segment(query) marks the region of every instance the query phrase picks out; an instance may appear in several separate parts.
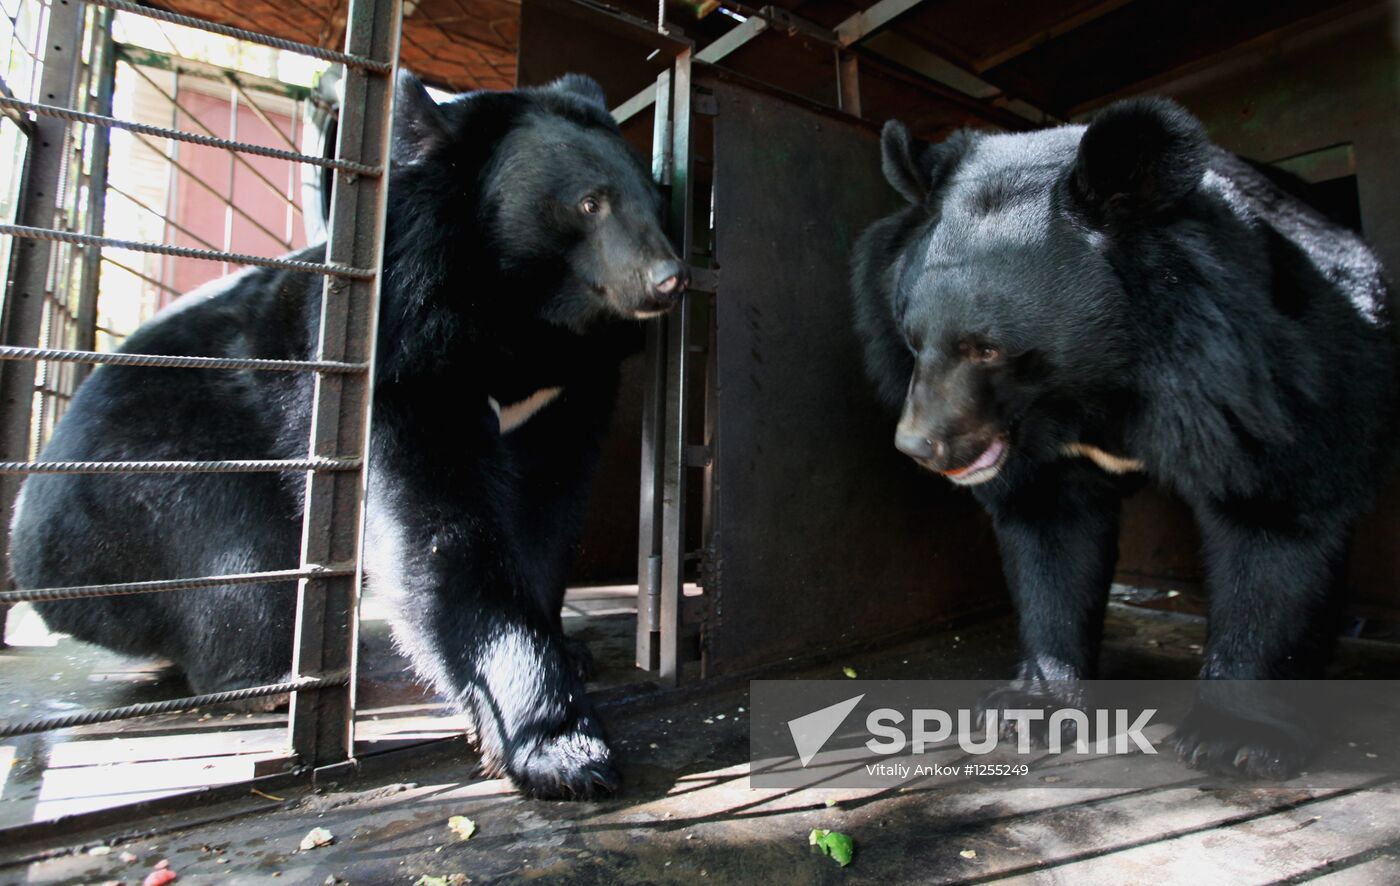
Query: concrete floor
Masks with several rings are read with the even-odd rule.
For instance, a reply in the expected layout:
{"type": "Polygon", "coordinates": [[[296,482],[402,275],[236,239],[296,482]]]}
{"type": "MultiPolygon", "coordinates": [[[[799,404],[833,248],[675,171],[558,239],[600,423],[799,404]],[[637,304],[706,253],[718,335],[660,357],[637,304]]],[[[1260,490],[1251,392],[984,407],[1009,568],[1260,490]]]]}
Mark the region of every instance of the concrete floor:
{"type": "MultiPolygon", "coordinates": [[[[251,794],[133,821],[0,848],[0,883],[139,883],[156,862],[167,858],[182,883],[413,884],[421,877],[462,874],[473,884],[522,881],[590,883],[944,883],[1019,882],[1082,884],[1250,884],[1317,880],[1328,883],[1400,883],[1400,791],[1366,782],[1328,790],[1200,789],[1190,771],[1163,757],[1155,787],[1126,790],[927,784],[890,791],[751,790],[748,786],[746,696],[742,686],[656,706],[612,705],[605,712],[623,761],[625,790],[616,800],[588,804],[524,801],[503,782],[471,778],[472,756],[462,743],[435,754],[372,757],[354,781],[280,792],[275,800],[251,794]],[[849,833],[856,842],[855,863],[843,870],[808,844],[807,834],[817,826],[849,833]],[[446,825],[453,815],[470,816],[479,830],[468,842],[459,841],[446,825]],[[335,835],[329,846],[299,852],[298,841],[315,826],[335,835]]],[[[833,678],[848,664],[864,678],[976,677],[1006,674],[1014,654],[1014,627],[1007,619],[944,631],[910,644],[807,669],[796,675],[833,678]]],[[[1184,677],[1194,672],[1204,629],[1198,621],[1113,609],[1104,653],[1106,676],[1184,677]]],[[[1341,676],[1400,676],[1400,656],[1392,646],[1348,644],[1336,669],[1341,676]]]]}

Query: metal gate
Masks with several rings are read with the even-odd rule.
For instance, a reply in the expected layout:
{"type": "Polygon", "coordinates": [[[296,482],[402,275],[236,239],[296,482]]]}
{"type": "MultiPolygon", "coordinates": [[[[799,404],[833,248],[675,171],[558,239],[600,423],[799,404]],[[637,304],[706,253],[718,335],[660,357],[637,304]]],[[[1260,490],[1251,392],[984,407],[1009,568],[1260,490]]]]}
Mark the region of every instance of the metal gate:
{"type": "Polygon", "coordinates": [[[260,697],[291,694],[287,739],[289,761],[298,768],[320,768],[350,759],[365,462],[386,198],[389,133],[402,13],[400,0],[348,0],[345,50],[341,53],[118,0],[49,0],[40,87],[30,101],[0,89],[0,111],[23,130],[29,144],[18,217],[0,229],[14,244],[0,345],[0,512],[8,519],[21,478],[32,473],[263,472],[305,474],[306,487],[300,563],[296,569],[221,576],[191,576],[91,586],[0,591],[0,604],[296,581],[298,589],[293,679],[285,683],[151,703],[0,723],[0,738],[260,697]],[[86,368],[98,364],[233,371],[314,373],[313,413],[306,456],[298,459],[149,462],[35,462],[33,454],[86,368]],[[333,157],[305,153],[294,143],[276,149],[196,131],[179,130],[112,117],[111,96],[115,58],[109,37],[113,10],[146,17],[343,65],[343,95],[333,157]],[[325,261],[315,263],[242,254],[208,241],[190,245],[117,239],[102,231],[108,135],[113,130],[226,150],[244,168],[252,155],[334,171],[325,261]],[[105,249],[312,272],[325,278],[315,359],[298,361],[104,353],[94,349],[98,269],[105,249]]]}

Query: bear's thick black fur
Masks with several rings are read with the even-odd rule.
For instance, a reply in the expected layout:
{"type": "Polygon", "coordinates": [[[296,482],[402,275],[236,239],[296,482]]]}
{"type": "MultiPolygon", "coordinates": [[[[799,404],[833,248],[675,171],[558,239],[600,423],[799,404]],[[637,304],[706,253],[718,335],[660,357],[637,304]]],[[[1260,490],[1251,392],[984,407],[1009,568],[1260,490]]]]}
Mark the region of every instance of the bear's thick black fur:
{"type": "Polygon", "coordinates": [[[1089,124],[1022,134],[958,133],[937,146],[918,143],[895,121],[883,130],[883,170],[910,205],[873,225],[857,246],[853,278],[857,325],[865,345],[867,367],[884,400],[903,409],[895,445],[926,467],[970,487],[992,517],[1019,617],[1023,656],[1016,681],[988,704],[1016,708],[1048,694],[1073,698],[1077,681],[1094,675],[1105,605],[1117,554],[1119,508],[1128,475],[1144,475],[1184,498],[1199,518],[1208,576],[1210,629],[1196,711],[1178,732],[1178,748],[1197,766],[1275,776],[1296,766],[1308,750],[1308,724],[1292,722],[1262,695],[1223,718],[1209,681],[1312,676],[1325,664],[1352,523],[1371,505],[1391,463],[1396,377],[1388,290],[1379,260],[1356,235],[1327,221],[1239,158],[1210,144],[1197,120],[1167,99],[1142,99],[1112,105],[1089,124]]]}
{"type": "MultiPolygon", "coordinates": [[[[542,88],[466,94],[438,106],[410,74],[398,81],[373,412],[366,542],[366,584],[392,604],[394,635],[422,678],[472,716],[487,771],[507,774],[524,790],[539,796],[590,796],[617,785],[612,756],[579,674],[587,654],[567,641],[559,619],[569,552],[580,525],[596,455],[615,399],[619,363],[640,344],[641,321],[669,309],[685,286],[685,271],[659,225],[660,194],[624,143],[595,82],[574,75],[542,88]]],[[[24,486],[14,525],[11,566],[21,588],[98,583],[295,568],[305,484],[299,475],[34,476],[24,486]]],[[[103,366],[82,387],[42,456],[43,460],[301,458],[307,453],[311,387],[306,374],[103,366]]],[[[38,608],[51,627],[126,653],[168,657],[183,669],[196,693],[281,681],[291,665],[295,588],[284,584],[43,603],[38,608]]],[[[313,357],[323,281],[300,272],[252,269],[185,297],[137,331],[124,352],[306,359],[313,357]]],[[[313,247],[297,257],[320,261],[325,249],[313,247]]]]}

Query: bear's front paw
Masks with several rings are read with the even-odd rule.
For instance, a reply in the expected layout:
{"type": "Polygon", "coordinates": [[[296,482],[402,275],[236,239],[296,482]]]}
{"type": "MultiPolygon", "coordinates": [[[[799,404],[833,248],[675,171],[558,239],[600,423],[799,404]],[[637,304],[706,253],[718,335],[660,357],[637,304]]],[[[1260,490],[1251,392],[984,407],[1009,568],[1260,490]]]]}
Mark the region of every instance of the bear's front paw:
{"type": "MultiPolygon", "coordinates": [[[[985,728],[988,715],[994,713],[1000,738],[1009,741],[1017,741],[1024,729],[1032,746],[1047,747],[1051,745],[1050,720],[1055,711],[1082,708],[1082,697],[1077,683],[1053,684],[1044,683],[1032,684],[1018,679],[1007,686],[990,691],[982,696],[977,705],[975,723],[978,730],[985,728]],[[1010,711],[1039,711],[1040,717],[1012,717],[1010,711]]],[[[1062,718],[1057,725],[1061,747],[1071,747],[1079,736],[1074,718],[1062,718]]]]}
{"type": "Polygon", "coordinates": [[[1310,744],[1304,730],[1282,722],[1266,723],[1248,719],[1199,702],[1190,711],[1170,739],[1182,761],[1192,768],[1215,774],[1256,779],[1284,780],[1298,772],[1310,754],[1310,744]]]}
{"type": "Polygon", "coordinates": [[[608,796],[618,791],[620,781],[609,745],[597,730],[581,725],[559,735],[543,737],[518,750],[505,768],[506,773],[520,790],[527,795],[539,799],[595,800],[608,796]]]}

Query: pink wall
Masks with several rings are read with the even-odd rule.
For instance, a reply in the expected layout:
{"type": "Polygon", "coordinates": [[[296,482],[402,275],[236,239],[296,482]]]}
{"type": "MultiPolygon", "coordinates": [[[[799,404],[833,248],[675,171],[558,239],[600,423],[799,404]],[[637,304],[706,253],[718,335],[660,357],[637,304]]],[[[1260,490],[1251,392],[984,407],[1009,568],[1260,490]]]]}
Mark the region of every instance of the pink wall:
{"type": "MultiPolygon", "coordinates": [[[[230,134],[230,101],[187,90],[180,94],[180,104],[218,137],[285,150],[291,149],[240,99],[236,135],[230,134]]],[[[175,170],[173,220],[221,250],[225,248],[226,208],[223,201],[183,172],[175,170]]],[[[287,204],[240,162],[232,164],[232,202],[280,238],[288,235],[287,204]]],[[[181,142],[175,156],[179,163],[223,196],[230,196],[230,151],[181,142]]],[[[222,263],[189,258],[166,258],[164,282],[181,294],[226,273],[222,263]]],[[[262,256],[278,256],[290,251],[285,243],[273,238],[237,212],[233,214],[229,251],[262,256]]],[[[253,167],[296,199],[300,196],[300,170],[292,164],[277,159],[241,154],[253,167]]],[[[306,245],[301,215],[292,212],[291,249],[306,245]]],[[[171,228],[165,241],[182,246],[208,248],[188,235],[171,228]]],[[[267,114],[283,132],[293,136],[292,120],[283,114],[267,114]]],[[[204,133],[182,112],[176,126],[188,132],[204,133]]],[[[167,292],[164,301],[175,298],[167,292]]],[[[228,273],[239,267],[229,266],[228,273]]]]}

